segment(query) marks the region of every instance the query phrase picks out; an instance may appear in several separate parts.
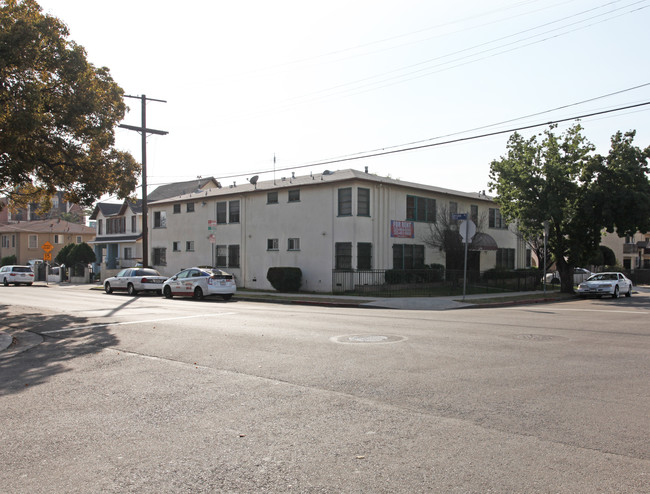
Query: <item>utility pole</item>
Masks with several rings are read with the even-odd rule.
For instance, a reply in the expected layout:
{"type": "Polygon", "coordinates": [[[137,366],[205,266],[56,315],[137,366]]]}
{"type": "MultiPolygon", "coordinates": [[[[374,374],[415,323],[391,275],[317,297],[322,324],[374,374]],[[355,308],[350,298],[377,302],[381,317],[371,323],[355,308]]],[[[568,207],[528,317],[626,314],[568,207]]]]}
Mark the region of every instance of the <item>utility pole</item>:
{"type": "Polygon", "coordinates": [[[166,101],[157,99],[147,98],[144,94],[141,96],[124,95],[125,98],[141,99],[141,126],[139,127],[122,124],[118,127],[140,132],[142,137],[142,224],[143,246],[143,267],[148,267],[149,263],[148,226],[148,210],[147,195],[146,142],[147,134],[168,135],[167,131],[146,128],[146,101],[153,101],[166,103],[166,101]]]}

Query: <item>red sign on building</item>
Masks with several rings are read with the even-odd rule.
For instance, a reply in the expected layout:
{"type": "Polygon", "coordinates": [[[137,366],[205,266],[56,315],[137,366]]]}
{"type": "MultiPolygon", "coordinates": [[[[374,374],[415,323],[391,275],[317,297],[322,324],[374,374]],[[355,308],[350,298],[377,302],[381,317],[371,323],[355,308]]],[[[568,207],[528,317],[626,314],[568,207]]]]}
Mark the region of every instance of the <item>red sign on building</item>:
{"type": "Polygon", "coordinates": [[[405,221],[391,220],[391,237],[396,238],[414,238],[414,223],[411,221],[405,221]]]}

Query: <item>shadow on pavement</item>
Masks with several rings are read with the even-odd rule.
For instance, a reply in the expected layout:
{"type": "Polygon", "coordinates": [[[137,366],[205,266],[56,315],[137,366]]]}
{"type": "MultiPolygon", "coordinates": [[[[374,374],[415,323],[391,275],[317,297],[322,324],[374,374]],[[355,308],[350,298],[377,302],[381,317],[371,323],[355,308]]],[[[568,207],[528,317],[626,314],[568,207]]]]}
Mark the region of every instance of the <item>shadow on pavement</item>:
{"type": "MultiPolygon", "coordinates": [[[[97,353],[103,348],[118,344],[118,339],[103,326],[94,326],[72,332],[55,333],[51,335],[43,334],[43,342],[30,347],[20,353],[12,352],[12,348],[0,353],[0,396],[19,393],[31,387],[47,383],[52,377],[73,370],[66,362],[81,356],[97,353]]],[[[36,312],[19,314],[13,313],[7,305],[0,305],[0,329],[12,335],[16,343],[15,347],[19,347],[22,339],[34,339],[36,334],[47,331],[83,327],[89,324],[88,318],[60,314],[48,316],[36,312]]]]}

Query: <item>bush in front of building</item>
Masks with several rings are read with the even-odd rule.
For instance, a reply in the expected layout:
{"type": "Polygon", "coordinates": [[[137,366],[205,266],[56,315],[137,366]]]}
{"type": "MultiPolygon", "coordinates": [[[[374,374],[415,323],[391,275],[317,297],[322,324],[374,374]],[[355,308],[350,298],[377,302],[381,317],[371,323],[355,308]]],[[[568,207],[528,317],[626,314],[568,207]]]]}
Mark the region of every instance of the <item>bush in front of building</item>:
{"type": "Polygon", "coordinates": [[[302,273],[301,269],[296,267],[270,267],[267,272],[267,279],[276,290],[282,292],[294,292],[299,291],[301,285],[302,273]]]}
{"type": "Polygon", "coordinates": [[[385,275],[385,282],[388,284],[400,284],[423,283],[431,283],[443,281],[445,277],[445,266],[440,264],[432,264],[430,265],[426,265],[420,269],[414,269],[404,270],[396,269],[386,270],[385,275]]]}
{"type": "Polygon", "coordinates": [[[0,261],[0,266],[11,265],[16,265],[17,263],[17,258],[14,254],[9,256],[3,257],[0,261]]]}

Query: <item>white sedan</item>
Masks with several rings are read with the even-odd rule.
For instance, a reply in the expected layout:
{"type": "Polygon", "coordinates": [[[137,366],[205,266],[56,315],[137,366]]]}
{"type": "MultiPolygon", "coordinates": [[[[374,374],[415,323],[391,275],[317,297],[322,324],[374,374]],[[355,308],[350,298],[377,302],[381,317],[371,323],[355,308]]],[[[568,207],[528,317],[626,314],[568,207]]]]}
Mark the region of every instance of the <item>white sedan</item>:
{"type": "Polygon", "coordinates": [[[234,276],[221,270],[213,268],[202,268],[194,267],[180,272],[168,279],[163,286],[163,293],[166,298],[171,298],[174,296],[185,296],[192,297],[199,300],[204,298],[204,296],[217,295],[221,296],[225,300],[229,300],[236,291],[236,284],[234,276]]]}
{"type": "Polygon", "coordinates": [[[598,297],[605,295],[610,295],[614,298],[618,298],[621,293],[627,297],[631,297],[633,284],[625,275],[619,272],[605,272],[593,275],[578,286],[577,294],[580,296],[594,295],[598,297]]]}
{"type": "Polygon", "coordinates": [[[163,283],[167,280],[167,276],[162,276],[159,272],[154,269],[148,268],[126,268],[117,273],[114,277],[107,278],[104,282],[104,286],[105,292],[109,294],[115,291],[125,291],[130,295],[134,296],[141,292],[155,292],[162,295],[163,283]]]}

